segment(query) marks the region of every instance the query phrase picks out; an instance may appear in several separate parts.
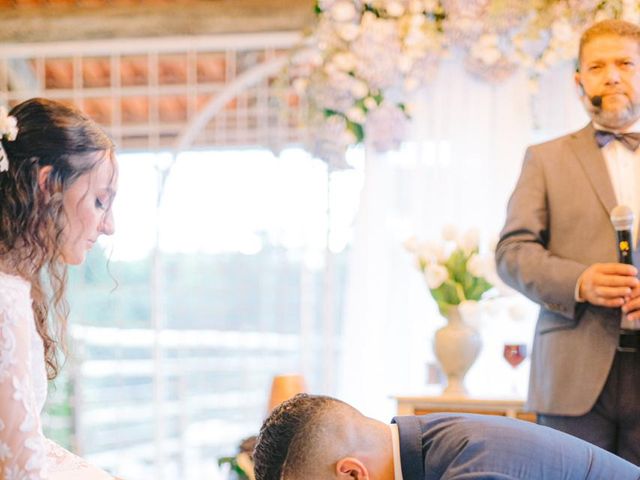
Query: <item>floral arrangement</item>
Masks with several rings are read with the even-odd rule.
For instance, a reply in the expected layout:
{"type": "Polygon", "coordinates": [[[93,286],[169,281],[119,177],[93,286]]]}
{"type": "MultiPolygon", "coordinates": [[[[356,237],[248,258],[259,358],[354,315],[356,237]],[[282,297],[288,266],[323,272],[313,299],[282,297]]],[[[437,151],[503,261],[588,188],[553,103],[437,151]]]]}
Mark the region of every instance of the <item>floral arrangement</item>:
{"type": "MultiPolygon", "coordinates": [[[[0,106],[0,138],[6,139],[8,141],[14,141],[18,135],[17,119],[13,116],[8,115],[6,107],[0,106]]],[[[0,142],[0,173],[8,171],[9,167],[9,161],[5,150],[0,142]]]]}
{"type": "Polygon", "coordinates": [[[479,231],[473,228],[460,236],[454,227],[448,226],[443,231],[441,241],[418,241],[414,236],[405,242],[405,248],[416,256],[416,264],[419,270],[423,273],[429,289],[442,315],[447,316],[449,309],[467,301],[478,301],[493,288],[497,278],[492,252],[480,253],[479,236],[479,231]]]}
{"type": "Polygon", "coordinates": [[[253,451],[256,445],[257,437],[255,436],[251,436],[241,441],[239,446],[237,455],[230,457],[223,457],[218,459],[219,466],[228,465],[230,469],[230,471],[234,473],[237,480],[255,480],[255,477],[253,463],[253,451]]]}
{"type": "Polygon", "coordinates": [[[310,103],[314,136],[313,154],[339,164],[347,148],[366,139],[378,152],[396,148],[403,139],[409,116],[409,99],[412,91],[436,72],[439,61],[454,55],[461,55],[468,71],[490,81],[502,80],[519,68],[526,68],[532,79],[559,62],[575,58],[580,33],[588,23],[606,18],[623,18],[637,23],[640,13],[639,3],[632,0],[539,0],[514,2],[503,0],[316,0],[317,23],[304,39],[303,46],[293,54],[287,73],[298,93],[305,96],[310,103]]]}

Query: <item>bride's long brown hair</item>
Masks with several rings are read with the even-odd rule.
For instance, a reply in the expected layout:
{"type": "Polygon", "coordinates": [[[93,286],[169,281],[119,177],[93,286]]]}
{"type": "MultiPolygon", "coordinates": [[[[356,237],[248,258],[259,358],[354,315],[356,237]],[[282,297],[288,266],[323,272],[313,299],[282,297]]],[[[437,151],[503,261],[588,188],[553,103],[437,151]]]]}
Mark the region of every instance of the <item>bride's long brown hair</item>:
{"type": "Polygon", "coordinates": [[[58,347],[63,346],[69,309],[65,299],[67,268],[61,257],[62,237],[67,220],[63,207],[63,195],[72,183],[107,159],[113,160],[113,143],[95,122],[79,111],[54,101],[34,97],[16,106],[8,113],[17,119],[18,134],[15,141],[1,140],[9,161],[9,170],[0,174],[0,262],[7,272],[18,275],[31,283],[34,316],[37,330],[43,341],[48,378],[54,379],[59,369],[57,354],[58,347]],[[44,185],[39,185],[39,170],[48,166],[52,167],[44,185]],[[104,156],[95,154],[104,151],[104,156]],[[50,329],[49,316],[52,322],[50,329]]]}

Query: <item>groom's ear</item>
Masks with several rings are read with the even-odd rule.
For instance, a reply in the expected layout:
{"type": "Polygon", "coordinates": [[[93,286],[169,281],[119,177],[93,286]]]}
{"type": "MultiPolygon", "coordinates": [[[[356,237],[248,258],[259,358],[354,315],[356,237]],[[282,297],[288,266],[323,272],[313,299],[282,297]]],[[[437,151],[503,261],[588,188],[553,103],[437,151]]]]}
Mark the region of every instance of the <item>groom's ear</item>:
{"type": "Polygon", "coordinates": [[[339,460],[336,464],[336,475],[339,480],[369,480],[369,474],[367,469],[363,462],[354,457],[346,457],[339,460]]]}

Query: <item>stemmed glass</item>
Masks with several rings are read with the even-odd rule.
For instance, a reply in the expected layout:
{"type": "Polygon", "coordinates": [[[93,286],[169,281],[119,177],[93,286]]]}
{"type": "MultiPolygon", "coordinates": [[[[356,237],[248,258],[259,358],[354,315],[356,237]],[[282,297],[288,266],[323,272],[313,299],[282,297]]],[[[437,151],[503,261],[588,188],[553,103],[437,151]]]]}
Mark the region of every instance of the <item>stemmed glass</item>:
{"type": "Polygon", "coordinates": [[[511,382],[511,394],[518,395],[516,368],[527,358],[527,345],[522,343],[504,343],[503,356],[512,368],[513,372],[511,382]]]}

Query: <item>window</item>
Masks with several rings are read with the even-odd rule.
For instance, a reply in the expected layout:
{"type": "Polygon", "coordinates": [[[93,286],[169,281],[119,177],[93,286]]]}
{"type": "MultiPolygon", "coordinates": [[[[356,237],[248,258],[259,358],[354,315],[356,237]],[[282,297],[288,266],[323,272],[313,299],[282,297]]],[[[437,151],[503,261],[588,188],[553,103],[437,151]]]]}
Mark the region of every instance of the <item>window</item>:
{"type": "Polygon", "coordinates": [[[330,390],[324,372],[326,354],[336,347],[341,330],[342,294],[352,215],[356,211],[361,179],[361,169],[333,173],[328,177],[326,164],[297,149],[284,150],[278,158],[264,149],[190,152],[180,155],[171,168],[157,209],[160,172],[171,164],[168,155],[130,154],[120,156],[120,185],[114,208],[117,233],[91,252],[84,266],[73,270],[70,287],[72,355],[65,369],[68,381],[58,386],[49,411],[59,427],[55,436],[64,442],[66,431],[74,449],[91,461],[125,478],[203,478],[214,474],[219,456],[233,454],[241,438],[256,434],[264,416],[271,377],[277,373],[302,372],[313,392],[330,390]],[[74,410],[61,409],[66,397],[72,399],[74,410]],[[340,206],[339,215],[328,215],[330,206],[340,206]],[[332,322],[331,338],[327,335],[326,321],[332,322]]]}

